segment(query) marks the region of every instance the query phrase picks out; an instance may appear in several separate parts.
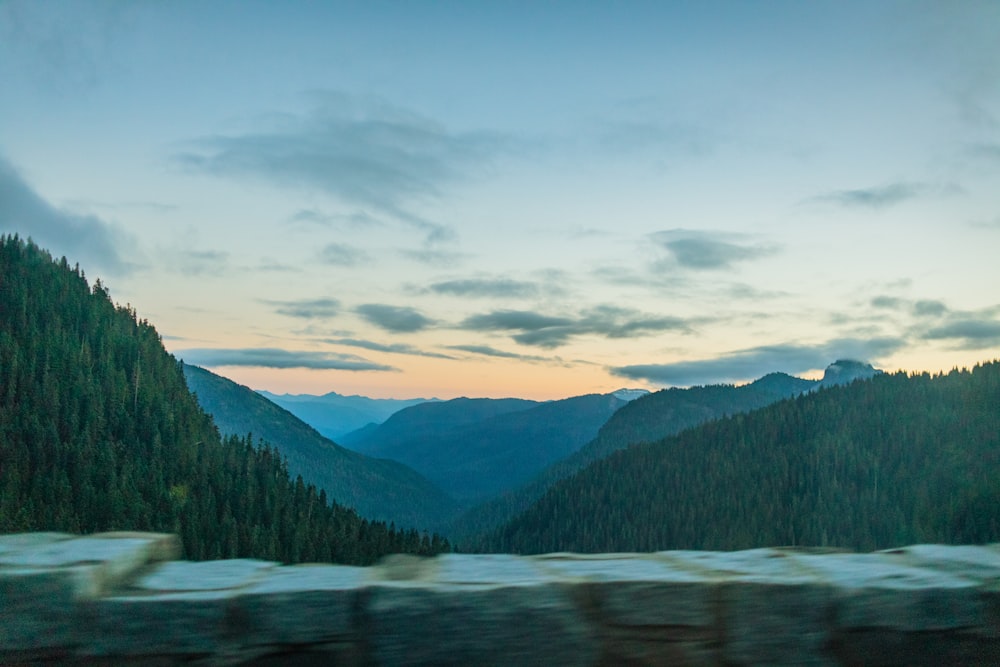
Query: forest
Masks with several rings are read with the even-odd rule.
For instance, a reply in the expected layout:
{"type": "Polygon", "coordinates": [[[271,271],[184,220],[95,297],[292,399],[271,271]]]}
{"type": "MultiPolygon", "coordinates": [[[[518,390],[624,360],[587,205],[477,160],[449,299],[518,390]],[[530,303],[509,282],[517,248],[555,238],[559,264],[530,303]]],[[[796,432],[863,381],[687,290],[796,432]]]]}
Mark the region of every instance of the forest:
{"type": "Polygon", "coordinates": [[[433,554],[451,549],[444,538],[364,519],[300,478],[290,478],[285,460],[273,448],[250,435],[223,437],[187,387],[180,363],[167,353],[155,328],[128,306],[116,305],[99,279],[91,287],[82,270],[52,256],[29,241],[6,235],[0,237],[0,532],[57,531],[80,533],[114,530],[164,531],[180,534],[187,559],[250,557],[290,562],[319,561],[367,564],[390,552],[433,554]]]}
{"type": "MultiPolygon", "coordinates": [[[[974,543],[1000,540],[1000,362],[942,374],[883,374],[843,386],[820,387],[777,373],[745,386],[666,390],[640,398],[614,413],[595,439],[466,525],[498,526],[460,544],[466,550],[515,553],[734,549],[783,545],[829,546],[868,550],[922,542],[974,543]]],[[[389,553],[435,554],[453,549],[445,537],[362,517],[328,492],[291,475],[284,455],[257,434],[220,431],[191,392],[181,363],[167,353],[155,328],[128,305],[116,305],[100,280],[89,284],[82,270],[15,235],[0,237],[0,532],[141,530],[178,533],[187,559],[251,557],[290,562],[319,561],[368,564],[389,553]]],[[[315,452],[342,450],[326,440],[315,452]]]]}
{"type": "Polygon", "coordinates": [[[780,545],[835,546],[865,551],[923,542],[978,543],[1000,540],[1000,362],[939,375],[895,373],[799,396],[755,411],[712,421],[668,438],[620,450],[552,486],[539,501],[477,544],[479,550],[524,553],[564,551],[597,552],[691,549],[729,550],[780,545]]]}
{"type": "Polygon", "coordinates": [[[528,483],[475,506],[450,524],[448,534],[464,549],[483,548],[484,540],[496,527],[505,523],[524,511],[557,482],[616,451],[638,443],[658,440],[710,420],[763,407],[777,401],[797,395],[813,387],[817,382],[793,377],[782,373],[772,373],[751,383],[739,386],[717,385],[665,389],[637,398],[618,410],[601,426],[596,437],[576,451],[550,465],[528,483]]]}

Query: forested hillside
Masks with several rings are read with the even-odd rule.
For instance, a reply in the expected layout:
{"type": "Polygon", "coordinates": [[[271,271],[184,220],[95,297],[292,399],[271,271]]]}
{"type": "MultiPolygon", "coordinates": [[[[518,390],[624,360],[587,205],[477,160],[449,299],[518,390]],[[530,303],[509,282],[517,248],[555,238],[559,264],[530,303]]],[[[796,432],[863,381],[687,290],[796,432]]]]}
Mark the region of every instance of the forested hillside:
{"type": "Polygon", "coordinates": [[[187,558],[258,557],[292,562],[322,560],[367,564],[384,554],[399,551],[430,553],[448,548],[444,541],[365,520],[351,510],[329,502],[325,493],[288,476],[285,465],[271,448],[234,437],[224,440],[187,388],[179,363],[165,351],[156,330],[129,307],[115,306],[99,280],[91,289],[82,272],[16,236],[0,236],[0,531],[58,530],[79,533],[108,530],[148,530],[180,533],[187,558]]]}
{"type": "Polygon", "coordinates": [[[459,501],[474,502],[493,496],[522,484],[550,464],[571,454],[594,437],[602,425],[626,402],[612,395],[594,394],[540,403],[518,399],[461,399],[416,405],[398,412],[381,425],[360,436],[352,446],[372,455],[391,458],[412,467],[459,501]]]}
{"type": "Polygon", "coordinates": [[[184,364],[183,369],[189,388],[195,393],[200,405],[209,413],[223,434],[244,436],[249,433],[271,444],[286,460],[290,472],[326,491],[328,496],[343,505],[353,508],[365,517],[394,522],[397,526],[422,527],[437,525],[449,518],[457,511],[457,504],[426,479],[410,468],[395,461],[368,457],[341,447],[327,439],[289,412],[248,388],[199,367],[184,364]]]}
{"type": "Polygon", "coordinates": [[[383,423],[372,428],[363,428],[346,435],[342,440],[344,445],[365,454],[392,456],[405,453],[410,448],[400,441],[432,441],[451,430],[476,424],[495,417],[528,409],[540,404],[535,401],[513,398],[499,399],[477,398],[458,398],[446,401],[421,403],[396,412],[383,423]]]}
{"type": "Polygon", "coordinates": [[[552,487],[535,505],[498,531],[482,546],[487,550],[527,553],[554,551],[643,551],[667,549],[734,549],[781,545],[830,545],[867,550],[924,542],[979,542],[1000,540],[1000,364],[995,362],[941,376],[893,374],[813,393],[753,412],[711,422],[669,438],[619,451],[552,487]]]}
{"type": "Polygon", "coordinates": [[[523,512],[555,483],[613,452],[637,443],[661,439],[702,423],[728,415],[750,411],[799,394],[815,386],[817,382],[793,377],[783,373],[772,373],[752,383],[740,386],[720,385],[665,389],[636,399],[615,412],[600,429],[596,437],[577,451],[549,466],[527,484],[478,505],[459,517],[449,528],[448,535],[471,548],[476,548],[488,532],[523,512]]]}

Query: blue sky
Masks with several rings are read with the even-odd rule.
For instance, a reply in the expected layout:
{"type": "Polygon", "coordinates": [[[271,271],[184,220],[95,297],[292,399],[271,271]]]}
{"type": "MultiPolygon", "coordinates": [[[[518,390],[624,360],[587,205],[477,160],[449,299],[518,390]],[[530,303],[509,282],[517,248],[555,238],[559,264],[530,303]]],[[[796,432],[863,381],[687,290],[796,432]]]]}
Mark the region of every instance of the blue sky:
{"type": "Polygon", "coordinates": [[[812,376],[838,357],[860,358],[887,369],[942,371],[1000,357],[1000,40],[1000,5],[994,2],[533,2],[288,2],[5,2],[0,5],[0,231],[20,233],[76,263],[157,326],[169,351],[253,387],[291,393],[359,393],[372,396],[518,396],[553,398],[631,386],[650,387],[746,381],[775,370],[812,376]]]}

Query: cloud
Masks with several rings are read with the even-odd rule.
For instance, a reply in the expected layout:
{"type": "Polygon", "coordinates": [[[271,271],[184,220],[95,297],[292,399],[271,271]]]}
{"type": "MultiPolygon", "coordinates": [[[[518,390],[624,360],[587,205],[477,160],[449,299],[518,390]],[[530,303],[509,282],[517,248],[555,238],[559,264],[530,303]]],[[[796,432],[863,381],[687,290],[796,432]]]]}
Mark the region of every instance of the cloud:
{"type": "Polygon", "coordinates": [[[646,380],[655,384],[667,386],[688,386],[740,382],[755,379],[776,371],[792,374],[799,374],[825,367],[837,359],[845,358],[870,361],[899,350],[906,342],[898,338],[875,338],[869,339],[843,338],[812,346],[790,344],[765,346],[738,351],[717,358],[678,362],[667,364],[643,364],[609,368],[611,374],[633,380],[646,380]]]}
{"type": "Polygon", "coordinates": [[[501,298],[525,298],[537,296],[539,289],[537,284],[530,282],[499,278],[497,279],[461,279],[438,282],[430,285],[428,289],[433,292],[446,295],[478,298],[482,297],[501,298]]]}
{"type": "Polygon", "coordinates": [[[275,368],[279,369],[300,368],[323,370],[375,371],[395,371],[393,367],[375,363],[354,355],[346,355],[316,351],[293,351],[274,348],[246,348],[240,349],[194,348],[176,351],[175,355],[190,364],[209,367],[230,366],[241,366],[275,368]]]}
{"type": "Polygon", "coordinates": [[[674,229],[654,233],[649,236],[653,241],[671,254],[674,262],[681,267],[696,270],[709,270],[730,269],[734,263],[749,261],[772,255],[778,251],[778,246],[747,243],[741,235],[681,229],[674,229]]]}
{"type": "Polygon", "coordinates": [[[497,135],[483,132],[452,133],[437,122],[375,98],[328,92],[312,94],[313,106],[307,114],[286,116],[269,128],[237,134],[209,136],[193,141],[192,150],[175,157],[179,163],[190,169],[230,178],[258,178],[275,185],[290,186],[326,193],[342,201],[369,208],[421,229],[430,241],[447,239],[452,233],[447,227],[425,220],[413,212],[412,206],[441,197],[445,188],[468,177],[492,161],[505,141],[497,135]]]}
{"type": "Polygon", "coordinates": [[[350,267],[371,261],[371,258],[365,251],[350,245],[338,243],[330,243],[323,248],[319,253],[320,260],[324,263],[330,265],[350,267]]]}
{"type": "Polygon", "coordinates": [[[939,317],[945,315],[948,311],[947,306],[942,302],[935,300],[918,300],[912,306],[912,310],[915,315],[921,317],[939,317]]]}
{"type": "Polygon", "coordinates": [[[610,284],[628,286],[647,286],[652,283],[650,274],[646,271],[639,271],[630,266],[610,265],[606,265],[595,268],[590,271],[590,275],[603,283],[610,284]]]}
{"type": "Polygon", "coordinates": [[[463,329],[479,331],[498,330],[506,330],[538,331],[551,328],[571,326],[574,321],[568,318],[548,316],[529,311],[499,310],[466,318],[461,325],[463,329]]]}
{"type": "Polygon", "coordinates": [[[259,272],[297,273],[301,272],[301,268],[273,260],[264,259],[251,270],[259,272]]]}
{"type": "Polygon", "coordinates": [[[331,226],[337,217],[312,209],[300,209],[288,218],[288,222],[308,226],[315,225],[313,226],[327,227],[331,226]]]}
{"type": "Polygon", "coordinates": [[[355,312],[371,323],[390,332],[401,333],[410,333],[420,331],[434,324],[434,321],[426,317],[411,307],[404,307],[381,304],[364,304],[356,308],[355,312]]]}
{"type": "Polygon", "coordinates": [[[883,295],[878,295],[880,296],[873,297],[870,302],[873,307],[882,309],[899,310],[905,303],[904,299],[883,295]]]}
{"type": "Polygon", "coordinates": [[[574,337],[591,334],[612,338],[631,338],[670,330],[687,333],[691,330],[684,319],[673,317],[652,316],[633,310],[614,306],[600,305],[582,311],[575,317],[550,316],[530,311],[508,310],[498,310],[468,317],[460,324],[459,328],[472,331],[511,332],[512,339],[520,344],[549,348],[559,347],[574,337]]]}
{"type": "Polygon", "coordinates": [[[0,43],[13,71],[47,93],[56,93],[62,102],[79,101],[101,83],[105,72],[116,61],[112,54],[116,44],[123,35],[135,34],[135,25],[131,19],[134,9],[129,3],[74,3],[63,6],[41,2],[0,2],[0,43]]]}
{"type": "Polygon", "coordinates": [[[595,238],[606,238],[612,236],[612,233],[607,230],[593,227],[585,227],[581,225],[573,225],[566,232],[569,239],[574,240],[579,240],[595,238]]]}
{"type": "Polygon", "coordinates": [[[743,283],[733,283],[724,289],[724,293],[733,299],[744,301],[761,301],[767,299],[774,299],[788,296],[789,293],[785,291],[759,289],[749,284],[743,283]]]}
{"type": "Polygon", "coordinates": [[[835,191],[813,197],[808,201],[838,205],[844,207],[878,209],[888,208],[912,199],[928,196],[938,196],[958,194],[964,191],[957,184],[934,184],[914,182],[897,182],[885,186],[835,191]]]}
{"type": "Polygon", "coordinates": [[[907,299],[885,295],[878,295],[871,299],[870,303],[874,308],[899,311],[908,310],[915,316],[921,318],[932,318],[941,317],[950,311],[942,301],[927,299],[912,301],[907,299]]]}
{"type": "Polygon", "coordinates": [[[149,212],[157,214],[165,214],[177,211],[178,206],[154,201],[124,201],[118,202],[100,201],[89,199],[75,199],[65,202],[75,209],[122,211],[128,212],[137,210],[149,212]]]}
{"type": "Polygon", "coordinates": [[[468,255],[463,253],[434,249],[421,249],[417,250],[408,249],[399,251],[400,256],[426,265],[442,267],[448,268],[457,265],[466,259],[468,255]]]}
{"type": "Polygon", "coordinates": [[[54,207],[35,192],[7,160],[0,156],[0,231],[28,237],[55,255],[65,255],[68,259],[81,263],[88,272],[99,270],[118,275],[130,273],[138,266],[134,259],[128,261],[125,257],[134,255],[134,240],[119,229],[94,215],[82,215],[54,207]]]}
{"type": "Polygon", "coordinates": [[[507,359],[512,359],[524,361],[550,361],[548,358],[531,355],[523,355],[504,351],[485,345],[452,345],[447,348],[479,355],[507,359]]]}
{"type": "Polygon", "coordinates": [[[361,348],[373,351],[450,360],[454,360],[455,357],[439,353],[422,350],[411,345],[398,343],[396,344],[382,344],[370,341],[348,338],[341,338],[337,339],[326,339],[328,343],[361,348]]]}
{"type": "Polygon", "coordinates": [[[331,318],[338,315],[342,304],[335,298],[320,298],[318,299],[311,299],[283,301],[266,300],[262,302],[275,306],[275,312],[286,316],[307,319],[331,318]]]}
{"type": "Polygon", "coordinates": [[[970,145],[968,149],[969,153],[975,157],[979,158],[986,161],[1000,163],[1000,143],[981,142],[970,145]]]}
{"type": "Polygon", "coordinates": [[[319,210],[310,208],[311,209],[300,209],[286,219],[284,224],[301,229],[306,229],[318,227],[325,228],[355,229],[380,227],[384,225],[384,221],[364,210],[358,210],[347,213],[330,214],[319,210]]]}
{"type": "Polygon", "coordinates": [[[997,216],[991,219],[982,219],[970,221],[969,225],[974,228],[988,230],[1000,230],[1000,216],[997,216]]]}
{"type": "Polygon", "coordinates": [[[930,340],[953,340],[957,349],[968,350],[976,350],[1000,346],[1000,321],[995,319],[995,311],[988,310],[978,314],[961,314],[944,324],[929,329],[923,333],[922,338],[930,340]]]}
{"type": "Polygon", "coordinates": [[[168,251],[168,255],[171,269],[176,272],[187,275],[196,276],[217,276],[225,274],[228,268],[229,254],[222,251],[200,250],[177,250],[175,251],[168,251]]]}

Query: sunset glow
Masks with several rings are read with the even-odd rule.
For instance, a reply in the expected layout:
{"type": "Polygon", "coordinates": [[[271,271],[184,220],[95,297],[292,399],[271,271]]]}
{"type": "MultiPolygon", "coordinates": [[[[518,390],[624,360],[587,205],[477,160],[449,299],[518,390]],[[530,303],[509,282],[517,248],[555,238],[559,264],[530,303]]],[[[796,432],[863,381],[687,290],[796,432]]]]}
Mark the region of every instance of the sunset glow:
{"type": "Polygon", "coordinates": [[[283,3],[12,2],[0,2],[0,231],[22,235],[79,266],[155,325],[172,354],[252,387],[279,393],[337,393],[385,397],[516,396],[542,400],[619,389],[749,381],[774,370],[811,377],[837,358],[857,358],[886,370],[939,371],[1000,357],[1000,4],[987,2],[283,3]]]}

